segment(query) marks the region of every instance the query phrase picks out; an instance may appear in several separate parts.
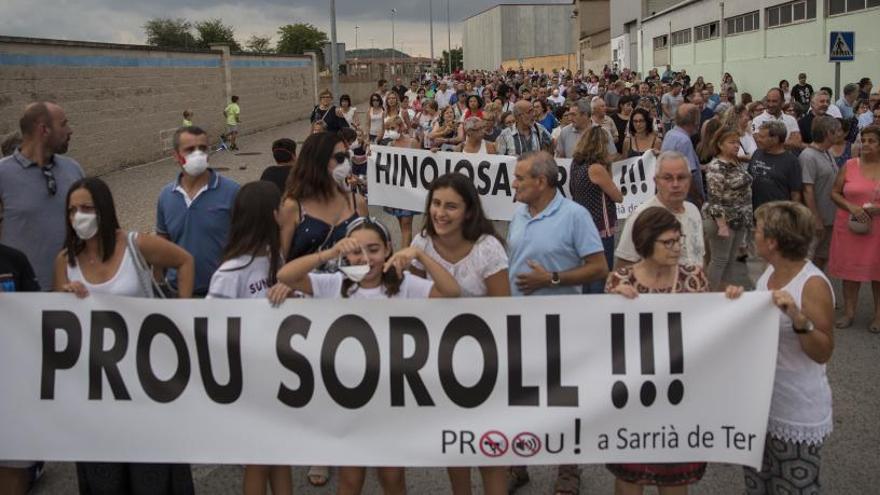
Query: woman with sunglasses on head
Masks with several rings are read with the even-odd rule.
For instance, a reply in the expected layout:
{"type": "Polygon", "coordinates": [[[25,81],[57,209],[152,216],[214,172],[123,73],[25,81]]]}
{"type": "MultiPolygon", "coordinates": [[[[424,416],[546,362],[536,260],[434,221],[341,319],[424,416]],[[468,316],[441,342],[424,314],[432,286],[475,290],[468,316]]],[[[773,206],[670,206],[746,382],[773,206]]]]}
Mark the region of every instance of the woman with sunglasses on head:
{"type": "Polygon", "coordinates": [[[370,98],[370,106],[367,112],[367,116],[369,123],[369,133],[368,135],[371,143],[376,143],[383,137],[385,113],[382,96],[378,93],[373,93],[370,98]]]}
{"type": "MultiPolygon", "coordinates": [[[[633,244],[641,260],[633,265],[619,268],[609,274],[605,288],[605,293],[618,294],[630,299],[636,298],[641,294],[664,293],[668,294],[709,292],[709,283],[700,265],[679,265],[684,239],[681,225],[674,215],[664,207],[654,206],[642,211],[633,224],[633,244]]],[[[706,462],[692,463],[608,464],[607,468],[616,476],[614,495],[642,495],[645,486],[657,486],[660,495],[687,495],[689,485],[697,482],[705,475],[706,462]]],[[[730,286],[725,291],[728,298],[735,299],[743,293],[742,287],[730,286]]]]}
{"type": "MultiPolygon", "coordinates": [[[[317,298],[340,299],[432,298],[445,297],[458,297],[462,292],[454,277],[423,251],[415,247],[407,247],[394,254],[390,235],[386,227],[376,219],[361,217],[349,225],[345,236],[330,249],[302,257],[285,265],[278,273],[278,280],[293,289],[317,298]],[[339,272],[322,274],[314,272],[318,267],[344,256],[349,264],[339,272]],[[427,280],[405,270],[417,261],[432,279],[427,280]]],[[[339,468],[338,495],[356,495],[362,492],[366,471],[365,467],[345,466],[339,468]]],[[[378,467],[378,476],[383,492],[390,495],[406,494],[405,471],[403,467],[378,467]]]]}
{"type": "MultiPolygon", "coordinates": [[[[479,196],[473,183],[467,176],[459,173],[449,173],[439,177],[431,183],[426,202],[424,227],[412,244],[454,277],[460,287],[462,297],[510,297],[510,289],[508,277],[508,258],[503,242],[496,232],[491,221],[485,216],[479,196]]],[[[485,466],[479,468],[483,482],[483,493],[490,495],[507,495],[507,466],[485,466]]],[[[447,468],[453,495],[471,495],[470,468],[466,467],[447,468]]],[[[421,262],[414,260],[411,270],[415,274],[433,279],[421,262]]]]}
{"type": "Polygon", "coordinates": [[[661,149],[662,141],[654,128],[654,120],[651,116],[650,112],[644,108],[640,107],[632,111],[627,128],[628,132],[623,141],[622,152],[623,157],[629,158],[641,156],[649,149],[659,153],[661,149]]]}
{"type": "MultiPolygon", "coordinates": [[[[268,299],[273,306],[277,306],[291,295],[291,288],[276,281],[276,274],[283,261],[280,250],[279,226],[277,222],[280,193],[272,183],[265,181],[256,181],[244,185],[236,195],[232,212],[229,240],[223,254],[222,263],[212,276],[207,299],[268,299]]],[[[291,466],[267,465],[246,465],[243,479],[243,491],[245,495],[264,495],[269,485],[273,495],[292,495],[291,466]]]]}
{"type": "MultiPolygon", "coordinates": [[[[54,291],[72,293],[81,299],[93,294],[102,294],[132,297],[153,297],[154,291],[150,266],[177,270],[179,298],[191,298],[195,276],[194,258],[182,248],[158,236],[124,231],[120,228],[111,191],[100,178],[85,178],[74,183],[67,194],[67,233],[64,248],[55,260],[54,291]]],[[[193,485],[189,464],[78,462],[76,466],[80,494],[131,494],[150,493],[174,495],[193,493],[193,485]]]]}

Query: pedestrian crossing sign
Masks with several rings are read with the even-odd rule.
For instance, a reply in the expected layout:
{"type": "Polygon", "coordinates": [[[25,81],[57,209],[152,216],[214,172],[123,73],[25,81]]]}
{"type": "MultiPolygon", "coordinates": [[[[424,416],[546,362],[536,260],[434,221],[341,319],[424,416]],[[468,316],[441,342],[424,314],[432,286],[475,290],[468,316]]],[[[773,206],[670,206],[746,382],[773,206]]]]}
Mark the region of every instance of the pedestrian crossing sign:
{"type": "Polygon", "coordinates": [[[855,49],[854,38],[854,32],[848,32],[832,31],[830,34],[830,39],[829,62],[854,61],[854,53],[855,49]]]}

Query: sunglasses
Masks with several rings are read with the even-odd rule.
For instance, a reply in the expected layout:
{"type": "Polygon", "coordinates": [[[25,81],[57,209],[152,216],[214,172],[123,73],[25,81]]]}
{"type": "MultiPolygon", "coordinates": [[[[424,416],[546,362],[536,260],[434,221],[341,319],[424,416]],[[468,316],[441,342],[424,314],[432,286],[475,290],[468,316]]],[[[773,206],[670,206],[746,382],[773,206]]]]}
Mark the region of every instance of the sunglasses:
{"type": "Polygon", "coordinates": [[[50,196],[54,196],[57,192],[57,183],[53,172],[51,166],[48,165],[41,168],[41,170],[46,182],[47,190],[50,196]]]}
{"type": "Polygon", "coordinates": [[[347,152],[337,152],[332,155],[333,159],[339,164],[341,164],[345,162],[345,160],[349,158],[349,153],[347,152]]]}

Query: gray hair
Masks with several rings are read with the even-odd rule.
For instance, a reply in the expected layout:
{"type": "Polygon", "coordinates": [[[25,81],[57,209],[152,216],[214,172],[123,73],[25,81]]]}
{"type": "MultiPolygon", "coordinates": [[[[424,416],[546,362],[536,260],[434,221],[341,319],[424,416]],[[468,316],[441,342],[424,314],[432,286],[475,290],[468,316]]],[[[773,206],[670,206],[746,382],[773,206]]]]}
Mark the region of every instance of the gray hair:
{"type": "Polygon", "coordinates": [[[658,156],[656,163],[656,174],[659,174],[664,162],[676,160],[681,160],[690,171],[690,168],[688,160],[686,156],[680,152],[672,150],[664,151],[658,156]]]}
{"type": "Polygon", "coordinates": [[[772,120],[774,121],[766,121],[760,125],[760,129],[767,129],[770,137],[776,138],[780,144],[785,142],[787,137],[788,132],[786,127],[784,123],[778,121],[772,120]]]}
{"type": "Polygon", "coordinates": [[[533,177],[545,177],[549,186],[554,187],[558,186],[558,177],[559,173],[557,164],[553,156],[549,153],[545,151],[530,151],[521,155],[518,161],[523,162],[529,160],[531,161],[530,174],[533,177]]]}
{"type": "Polygon", "coordinates": [[[595,96],[591,99],[590,104],[591,110],[596,109],[594,108],[600,104],[604,104],[605,103],[604,99],[598,96],[595,96]]]}
{"type": "Polygon", "coordinates": [[[587,117],[591,117],[592,113],[592,104],[585,99],[579,99],[572,107],[573,109],[576,108],[578,112],[587,117]]]}
{"type": "Polygon", "coordinates": [[[842,129],[841,123],[835,118],[826,115],[817,117],[812,121],[811,131],[814,142],[819,143],[823,142],[827,139],[833,137],[834,134],[842,129]]]}
{"type": "Polygon", "coordinates": [[[467,132],[471,130],[478,125],[482,123],[482,119],[475,117],[469,117],[463,121],[463,125],[464,131],[467,132]]]}

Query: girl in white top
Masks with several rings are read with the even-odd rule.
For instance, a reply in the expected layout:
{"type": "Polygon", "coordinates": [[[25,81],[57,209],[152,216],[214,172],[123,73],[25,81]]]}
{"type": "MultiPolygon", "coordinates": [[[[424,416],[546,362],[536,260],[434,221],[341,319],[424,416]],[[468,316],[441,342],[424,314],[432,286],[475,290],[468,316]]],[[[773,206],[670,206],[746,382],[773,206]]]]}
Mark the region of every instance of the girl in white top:
{"type": "MultiPolygon", "coordinates": [[[[267,298],[275,307],[291,295],[290,287],[276,281],[275,275],[281,264],[280,231],[278,220],[278,209],[280,202],[280,192],[271,182],[257,181],[244,185],[237,194],[233,206],[228,243],[224,251],[222,263],[211,279],[207,298],[244,299],[267,298]]],[[[266,487],[270,485],[273,495],[292,495],[291,466],[246,465],[244,474],[243,489],[244,495],[261,495],[266,493],[266,487]]]]}
{"type": "Polygon", "coordinates": [[[346,94],[340,95],[339,104],[339,108],[343,117],[344,117],[350,126],[355,128],[359,127],[359,123],[355,118],[356,111],[356,107],[351,106],[352,104],[350,96],[346,94]]]}
{"type": "MultiPolygon", "coordinates": [[[[278,279],[292,288],[317,298],[352,298],[362,299],[458,297],[462,291],[455,279],[435,261],[418,248],[409,247],[392,254],[391,238],[386,227],[377,220],[367,217],[361,217],[348,225],[347,236],[335,244],[331,249],[300,257],[285,265],[278,273],[278,279]],[[314,269],[328,261],[344,255],[352,265],[344,268],[345,273],[309,273],[314,269]],[[404,270],[417,260],[426,270],[432,279],[427,280],[404,270]]],[[[360,494],[363,486],[366,467],[345,466],[339,468],[338,495],[360,494]]],[[[378,476],[384,493],[406,493],[404,467],[379,467],[378,476]]]]}
{"type": "Polygon", "coordinates": [[[832,328],[834,298],[831,286],[825,275],[806,258],[814,234],[815,226],[810,210],[801,204],[790,202],[770,202],[756,209],[755,246],[758,254],[770,264],[757,283],[757,290],[771,290],[774,304],[784,313],[780,316],[778,356],[768,424],[768,435],[764,454],[765,464],[760,472],[746,467],[747,493],[819,493],[820,448],[832,429],[832,400],[830,386],[826,376],[825,364],[830,360],[834,346],[832,328]],[[792,470],[780,468],[792,462],[804,467],[796,480],[792,478],[792,470]]]}
{"type": "Polygon", "coordinates": [[[382,96],[378,93],[373,93],[370,98],[370,107],[368,110],[367,114],[369,121],[369,138],[371,143],[376,143],[382,139],[384,130],[385,111],[383,105],[383,101],[382,96]]]}
{"type": "MultiPolygon", "coordinates": [[[[120,229],[111,192],[106,183],[97,178],[86,178],[72,184],[67,200],[67,235],[64,248],[55,260],[55,291],[72,293],[82,299],[93,293],[135,297],[152,297],[152,284],[146,282],[136,267],[135,256],[141,256],[151,266],[177,269],[179,297],[191,298],[195,275],[194,260],[185,250],[156,235],[136,235],[131,243],[139,253],[129,250],[128,234],[120,229]]],[[[108,493],[192,493],[193,489],[190,467],[186,464],[90,463],[76,463],[76,468],[81,490],[95,483],[108,493]],[[167,481],[167,491],[155,491],[167,481]]],[[[119,393],[125,394],[128,399],[124,386],[119,393]]],[[[114,386],[114,395],[118,392],[114,386]]]]}
{"type": "MultiPolygon", "coordinates": [[[[510,291],[508,276],[508,257],[503,244],[498,238],[491,221],[486,218],[475,185],[465,174],[449,173],[435,179],[429,188],[424,229],[412,242],[412,247],[419,249],[453,276],[461,288],[462,297],[510,297],[510,291]]],[[[507,466],[485,466],[480,468],[483,482],[483,493],[490,495],[507,495],[507,466]]],[[[471,494],[470,467],[449,467],[448,471],[453,495],[471,494]]],[[[414,260],[411,270],[416,275],[432,277],[421,262],[414,260]]]]}

